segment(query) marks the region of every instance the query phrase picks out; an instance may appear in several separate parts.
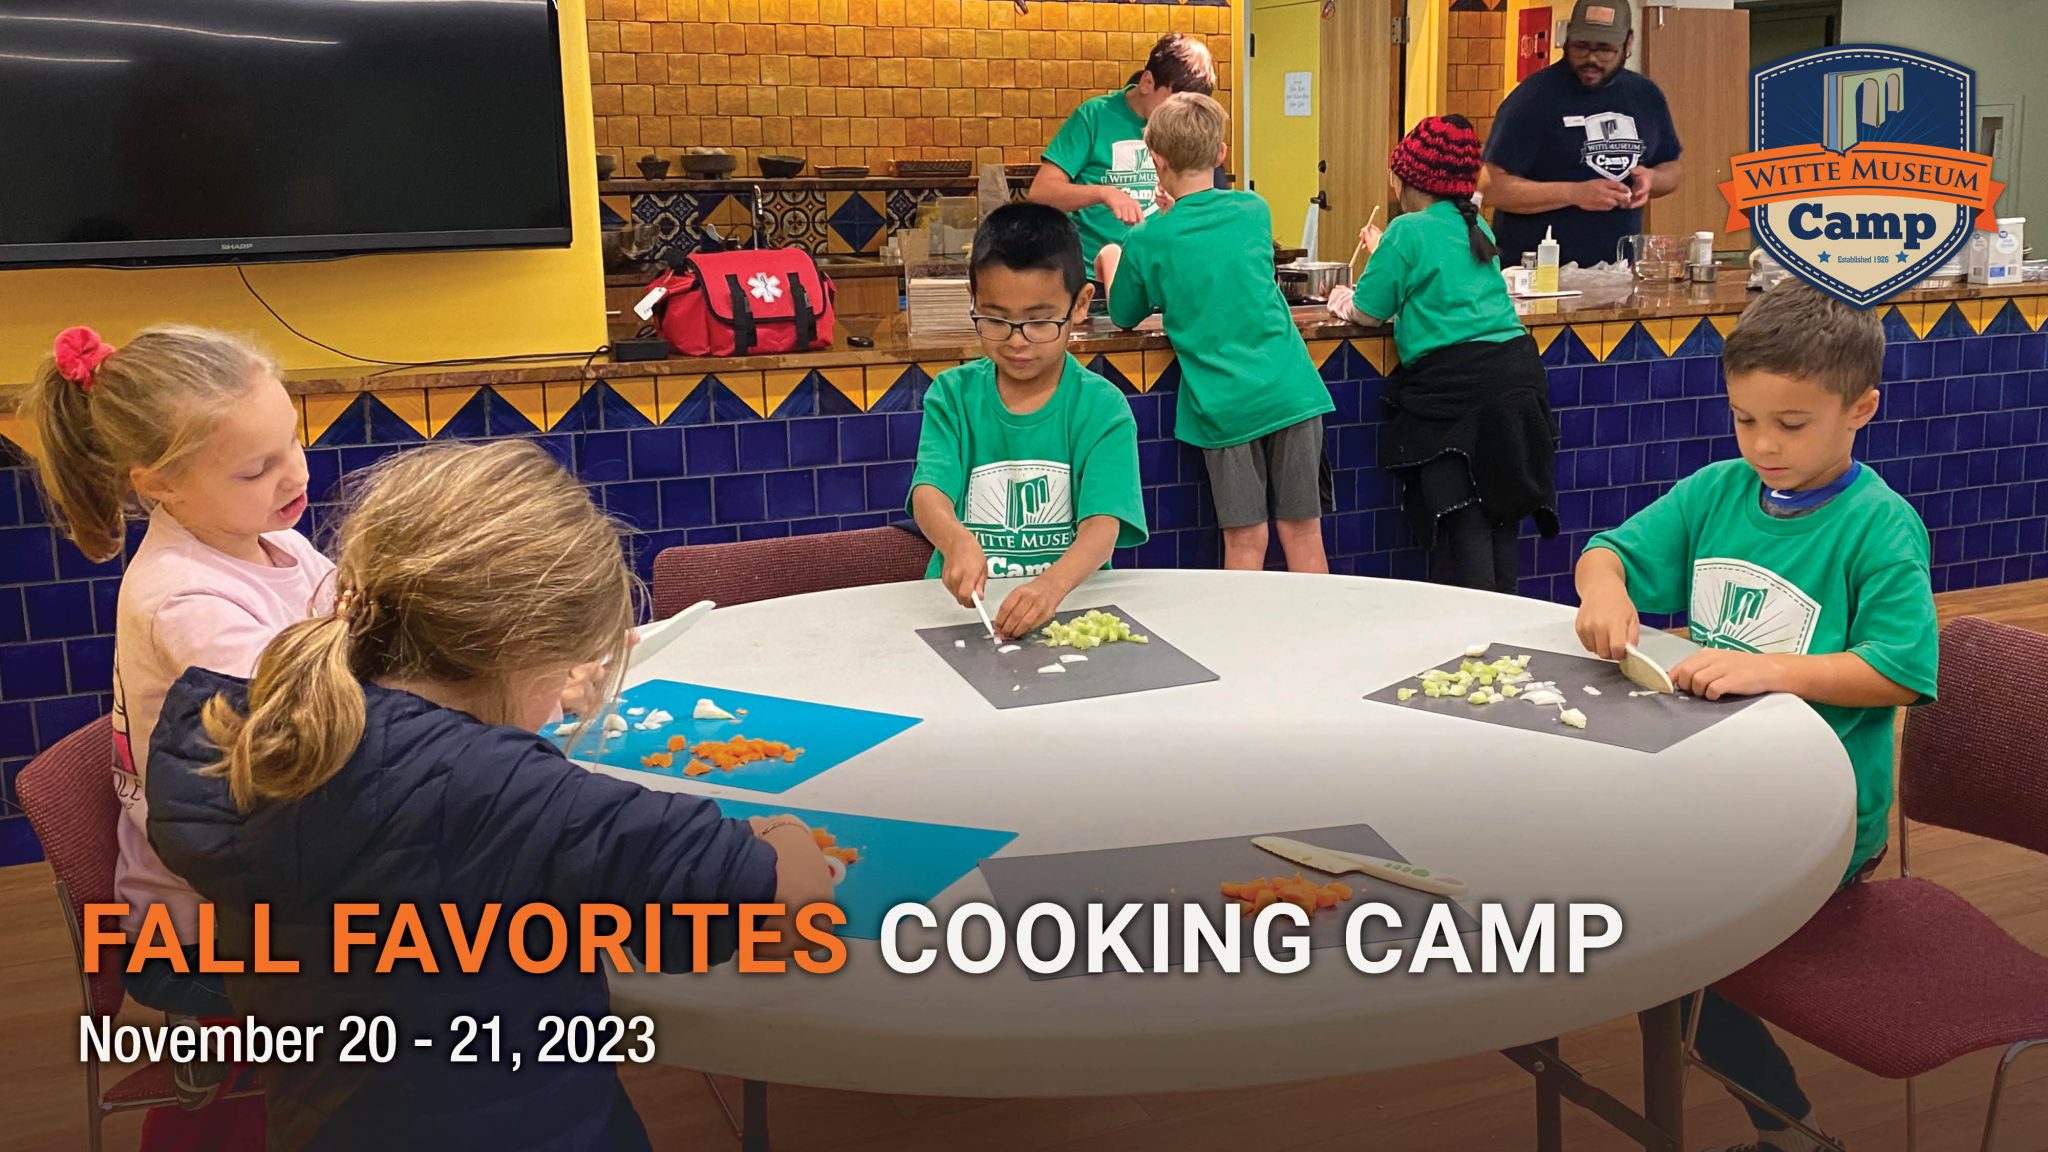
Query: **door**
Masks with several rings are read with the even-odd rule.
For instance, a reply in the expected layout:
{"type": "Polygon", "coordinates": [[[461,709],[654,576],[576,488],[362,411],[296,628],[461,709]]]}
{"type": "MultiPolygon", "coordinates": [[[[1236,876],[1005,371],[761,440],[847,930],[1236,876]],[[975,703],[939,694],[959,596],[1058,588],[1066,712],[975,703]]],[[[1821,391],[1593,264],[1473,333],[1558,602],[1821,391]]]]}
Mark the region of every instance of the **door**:
{"type": "Polygon", "coordinates": [[[1249,9],[1249,130],[1246,134],[1248,188],[1266,198],[1272,216],[1275,239],[1288,248],[1299,244],[1310,200],[1318,191],[1316,165],[1320,149],[1318,125],[1324,94],[1320,89],[1320,0],[1252,0],[1249,9]]]}
{"type": "Polygon", "coordinates": [[[1403,57],[1395,20],[1396,0],[1329,0],[1327,17],[1323,19],[1320,51],[1323,110],[1318,126],[1323,165],[1322,191],[1327,204],[1320,225],[1320,259],[1342,261],[1354,254],[1359,233],[1376,207],[1382,226],[1390,219],[1391,195],[1385,161],[1396,139],[1403,57]]]}
{"type": "Polygon", "coordinates": [[[1700,231],[1713,231],[1721,248],[1729,209],[1718,184],[1732,178],[1732,157],[1750,151],[1750,83],[1749,12],[1742,10],[1645,8],[1637,30],[1641,71],[1664,91],[1682,148],[1682,180],[1673,193],[1649,202],[1643,223],[1647,232],[1684,236],[1700,231]]]}

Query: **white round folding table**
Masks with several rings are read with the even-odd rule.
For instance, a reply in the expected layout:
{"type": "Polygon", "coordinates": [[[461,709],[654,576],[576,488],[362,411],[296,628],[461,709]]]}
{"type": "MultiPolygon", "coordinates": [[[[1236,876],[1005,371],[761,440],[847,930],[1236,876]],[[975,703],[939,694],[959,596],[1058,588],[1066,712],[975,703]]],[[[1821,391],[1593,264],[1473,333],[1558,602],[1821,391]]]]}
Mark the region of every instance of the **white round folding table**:
{"type": "MultiPolygon", "coordinates": [[[[1539,1143],[1554,1142],[1558,1093],[1593,1108],[1649,1148],[1678,1146],[1682,1068],[1677,1000],[1744,966],[1790,936],[1834,891],[1854,842],[1855,788],[1846,755],[1827,725],[1797,698],[1766,698],[1655,755],[1367,701],[1366,694],[1483,642],[1518,653],[1581,653],[1565,606],[1418,583],[1272,573],[1150,570],[1100,573],[1069,598],[1062,611],[1111,603],[1219,675],[1210,683],[1025,708],[992,708],[914,630],[977,620],[934,581],[843,590],[720,609],[632,674],[915,716],[923,722],[778,796],[637,772],[617,773],[649,786],[812,809],[1015,831],[1001,855],[1067,852],[1368,822],[1410,860],[1463,878],[1477,902],[1605,902],[1623,913],[1622,940],[1592,955],[1584,975],[1459,975],[1440,964],[1425,974],[1368,976],[1323,956],[1301,973],[1104,974],[1032,981],[1013,963],[977,977],[941,964],[915,978],[887,970],[873,941],[850,940],[846,968],[829,976],[615,974],[614,1010],[655,1018],[660,1061],[749,1080],[884,1093],[989,1097],[1096,1095],[1220,1089],[1299,1081],[1503,1050],[1537,1075],[1539,1143]],[[1639,1117],[1584,1084],[1556,1058],[1553,1037],[1635,1012],[1645,1023],[1645,1108],[1639,1117]]],[[[936,909],[990,897],[978,870],[933,901],[936,909]]],[[[1691,645],[1647,630],[1642,647],[1669,665],[1691,645]]],[[[1010,585],[991,583],[991,612],[1010,585]]]]}

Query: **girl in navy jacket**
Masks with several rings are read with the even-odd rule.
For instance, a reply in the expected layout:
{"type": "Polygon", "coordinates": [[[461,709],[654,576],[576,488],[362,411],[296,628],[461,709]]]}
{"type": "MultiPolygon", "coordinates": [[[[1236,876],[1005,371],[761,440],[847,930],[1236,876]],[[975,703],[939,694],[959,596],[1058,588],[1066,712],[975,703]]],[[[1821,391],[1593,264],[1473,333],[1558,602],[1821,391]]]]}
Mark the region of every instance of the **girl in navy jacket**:
{"type": "MultiPolygon", "coordinates": [[[[659,792],[576,766],[539,735],[574,668],[603,659],[620,668],[636,590],[617,532],[574,479],[533,443],[413,449],[379,467],[338,533],[335,611],[288,628],[267,647],[249,682],[193,668],[171,688],[153,739],[148,787],[150,840],[167,864],[217,908],[219,955],[251,956],[254,904],[269,905],[269,955],[300,960],[299,973],[228,976],[234,1007],[268,1025],[326,1025],[318,1061],[264,1065],[272,1150],[528,1149],[567,1152],[648,1148],[648,1139],[610,1063],[536,1063],[543,1017],[603,1017],[609,1009],[605,975],[579,972],[575,955],[539,976],[516,966],[505,939],[512,910],[535,901],[556,905],[575,934],[581,903],[621,904],[639,921],[647,904],[778,902],[793,910],[831,897],[826,861],[795,817],[732,821],[701,797],[659,792]],[[404,959],[377,975],[378,947],[356,947],[348,974],[333,972],[333,905],[374,902],[382,911],[353,924],[386,938],[397,904],[415,904],[440,971],[404,959]],[[339,1063],[343,1017],[392,1017],[402,1032],[391,1062],[339,1063]],[[506,1048],[523,1048],[523,1062],[451,1063],[460,1017],[499,1018],[506,1048]],[[442,905],[453,904],[472,937],[487,905],[503,906],[478,972],[460,972],[442,905]]],[[[687,968],[694,948],[687,916],[661,918],[663,967],[687,968]]],[[[719,964],[737,949],[736,919],[712,919],[708,955],[719,964]]],[[[547,932],[529,928],[529,954],[546,956],[547,932]]],[[[786,919],[779,927],[786,956],[795,937],[786,919]]]]}

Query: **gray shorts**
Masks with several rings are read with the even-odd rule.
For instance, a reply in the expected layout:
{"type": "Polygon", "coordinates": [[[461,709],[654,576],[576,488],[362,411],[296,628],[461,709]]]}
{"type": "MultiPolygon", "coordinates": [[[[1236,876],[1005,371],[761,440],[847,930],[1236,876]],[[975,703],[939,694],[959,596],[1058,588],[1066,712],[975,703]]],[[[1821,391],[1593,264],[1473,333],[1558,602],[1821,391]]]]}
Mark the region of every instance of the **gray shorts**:
{"type": "Polygon", "coordinates": [[[1330,467],[1325,454],[1322,416],[1315,416],[1240,445],[1203,450],[1220,526],[1227,529],[1260,525],[1271,519],[1286,521],[1312,520],[1334,512],[1334,489],[1330,467]]]}

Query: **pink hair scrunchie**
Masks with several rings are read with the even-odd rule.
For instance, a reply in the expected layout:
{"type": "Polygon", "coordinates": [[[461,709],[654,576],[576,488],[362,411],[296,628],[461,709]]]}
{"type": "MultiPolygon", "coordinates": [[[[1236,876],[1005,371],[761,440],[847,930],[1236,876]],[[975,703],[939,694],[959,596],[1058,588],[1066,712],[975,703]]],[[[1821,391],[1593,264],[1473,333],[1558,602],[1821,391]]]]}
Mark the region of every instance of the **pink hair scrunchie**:
{"type": "Polygon", "coordinates": [[[65,330],[56,337],[53,347],[53,355],[58,373],[63,378],[79,386],[81,391],[90,392],[95,372],[102,363],[115,352],[115,347],[107,343],[92,329],[80,326],[65,330]]]}

